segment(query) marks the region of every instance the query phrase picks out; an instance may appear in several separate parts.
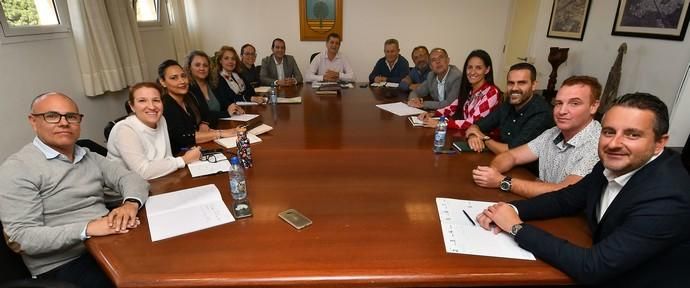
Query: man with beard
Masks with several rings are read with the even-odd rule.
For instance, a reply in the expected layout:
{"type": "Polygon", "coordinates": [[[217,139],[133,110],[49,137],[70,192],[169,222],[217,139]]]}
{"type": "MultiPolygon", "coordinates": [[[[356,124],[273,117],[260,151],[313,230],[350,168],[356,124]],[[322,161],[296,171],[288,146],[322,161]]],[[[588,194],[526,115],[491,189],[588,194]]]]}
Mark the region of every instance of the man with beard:
{"type": "Polygon", "coordinates": [[[414,90],[425,81],[430,70],[429,64],[429,53],[428,49],[424,46],[418,46],[413,49],[411,56],[414,63],[415,67],[411,68],[408,75],[401,80],[400,83],[399,88],[405,90],[414,90]]]}
{"type": "Polygon", "coordinates": [[[547,129],[555,125],[551,113],[551,108],[540,95],[533,95],[537,85],[536,76],[536,68],[528,63],[519,63],[511,66],[507,78],[507,88],[509,95],[508,101],[503,102],[498,109],[468,128],[466,132],[466,138],[471,149],[478,152],[487,149],[497,154],[507,151],[512,148],[525,144],[535,138],[547,129]],[[486,135],[495,129],[499,129],[499,138],[495,139],[486,135]]]}
{"type": "Polygon", "coordinates": [[[669,117],[666,105],[656,96],[645,93],[635,93],[621,96],[604,115],[598,145],[599,161],[594,167],[591,173],[575,184],[554,192],[543,194],[529,200],[493,204],[476,217],[483,229],[510,233],[519,246],[531,252],[538,258],[552,265],[571,277],[579,284],[606,287],[690,287],[690,262],[687,258],[690,252],[690,179],[685,170],[678,154],[664,147],[668,140],[669,117]],[[592,247],[580,247],[523,221],[560,217],[570,215],[581,215],[585,217],[591,233],[592,247]]]}
{"type": "Polygon", "coordinates": [[[557,127],[550,128],[533,140],[528,143],[497,155],[489,166],[479,166],[472,171],[474,182],[481,187],[490,188],[499,188],[505,192],[511,192],[529,198],[548,192],[554,191],[576,183],[590,172],[599,159],[597,155],[597,145],[601,127],[598,121],[594,120],[594,116],[599,106],[599,98],[601,94],[601,86],[597,79],[589,76],[572,76],[564,80],[554,100],[553,116],[557,127]],[[507,172],[515,166],[529,163],[539,159],[539,179],[522,179],[514,178],[501,174],[507,172]]]}

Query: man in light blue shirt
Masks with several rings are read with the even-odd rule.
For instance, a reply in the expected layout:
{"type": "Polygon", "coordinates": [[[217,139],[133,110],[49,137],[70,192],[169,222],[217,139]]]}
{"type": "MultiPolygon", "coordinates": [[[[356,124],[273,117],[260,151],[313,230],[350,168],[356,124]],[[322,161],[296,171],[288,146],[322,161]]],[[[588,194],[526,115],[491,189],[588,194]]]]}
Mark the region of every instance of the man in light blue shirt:
{"type": "Polygon", "coordinates": [[[83,115],[79,113],[76,103],[64,94],[51,92],[36,97],[32,103],[28,119],[36,135],[33,142],[26,145],[18,152],[10,156],[0,167],[0,218],[4,228],[5,238],[10,248],[21,255],[25,264],[33,276],[42,279],[66,281],[81,287],[108,287],[113,285],[84,247],[83,241],[90,237],[125,233],[139,225],[137,216],[139,208],[147,201],[149,184],[135,173],[128,171],[122,166],[84,148],[77,146],[83,115]],[[104,203],[104,185],[123,196],[124,200],[120,206],[109,212],[104,203]]]}

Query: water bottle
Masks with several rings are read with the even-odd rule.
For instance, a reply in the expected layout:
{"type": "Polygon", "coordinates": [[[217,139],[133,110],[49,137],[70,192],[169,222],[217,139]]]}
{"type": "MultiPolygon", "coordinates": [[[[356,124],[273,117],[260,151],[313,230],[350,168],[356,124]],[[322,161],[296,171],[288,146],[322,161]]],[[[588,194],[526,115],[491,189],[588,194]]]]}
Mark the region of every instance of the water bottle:
{"type": "Polygon", "coordinates": [[[237,149],[237,155],[239,156],[239,160],[243,168],[247,169],[253,167],[253,161],[251,155],[251,151],[250,142],[246,134],[246,131],[237,131],[237,139],[236,143],[237,149]]]}
{"type": "Polygon", "coordinates": [[[271,104],[277,104],[277,89],[274,82],[273,84],[272,82],[269,92],[270,100],[271,104]]]}
{"type": "Polygon", "coordinates": [[[434,152],[442,152],[445,145],[445,141],[447,128],[447,124],[445,116],[441,116],[439,121],[435,129],[434,140],[434,149],[433,147],[434,152]]]}
{"type": "Polygon", "coordinates": [[[243,169],[240,165],[239,159],[235,156],[233,156],[230,161],[231,165],[231,169],[229,172],[229,184],[232,198],[237,201],[243,200],[247,197],[246,182],[243,169]]]}

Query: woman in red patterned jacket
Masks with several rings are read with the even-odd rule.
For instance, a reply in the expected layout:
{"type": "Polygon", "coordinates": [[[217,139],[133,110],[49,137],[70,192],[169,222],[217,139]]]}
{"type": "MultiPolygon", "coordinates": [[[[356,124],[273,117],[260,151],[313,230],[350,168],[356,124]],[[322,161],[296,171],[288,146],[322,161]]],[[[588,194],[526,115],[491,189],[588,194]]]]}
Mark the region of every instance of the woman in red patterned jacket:
{"type": "Polygon", "coordinates": [[[420,120],[424,121],[424,127],[436,127],[438,120],[432,117],[445,116],[448,120],[448,128],[465,130],[478,120],[486,116],[498,107],[501,93],[499,89],[495,86],[493,79],[492,62],[488,53],[483,50],[475,50],[470,53],[466,59],[463,70],[459,97],[449,105],[434,112],[424,113],[418,116],[420,120]],[[463,102],[462,109],[458,110],[459,104],[463,102]]]}

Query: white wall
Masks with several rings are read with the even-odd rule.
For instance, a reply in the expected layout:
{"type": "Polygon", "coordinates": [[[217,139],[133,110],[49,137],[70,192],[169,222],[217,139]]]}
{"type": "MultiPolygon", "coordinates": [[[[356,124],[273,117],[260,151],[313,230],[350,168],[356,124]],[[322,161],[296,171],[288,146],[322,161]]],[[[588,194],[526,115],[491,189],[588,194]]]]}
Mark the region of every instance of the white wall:
{"type": "Polygon", "coordinates": [[[0,138],[0,162],[33,139],[34,134],[27,119],[31,100],[37,95],[44,92],[55,91],[63,92],[75,100],[85,117],[82,123],[82,138],[88,138],[98,141],[104,141],[103,128],[108,121],[124,114],[123,104],[126,98],[125,92],[113,93],[107,96],[91,97],[85,96],[81,80],[72,36],[57,39],[43,40],[14,43],[0,43],[0,87],[2,87],[2,104],[0,108],[3,124],[4,136],[0,138]]]}
{"type": "MultiPolygon", "coordinates": [[[[671,109],[677,92],[690,59],[690,36],[686,34],[684,41],[677,41],[617,36],[611,34],[618,1],[593,1],[585,31],[583,41],[566,40],[546,37],[553,0],[544,0],[541,4],[532,47],[532,54],[537,60],[535,64],[540,72],[539,78],[541,89],[546,87],[551,67],[547,60],[549,47],[570,47],[569,58],[558,70],[559,76],[557,86],[568,76],[576,74],[584,74],[596,77],[604,85],[617,54],[617,49],[621,43],[626,42],[628,47],[627,52],[623,59],[622,68],[622,75],[619,88],[619,95],[638,91],[651,93],[661,98],[671,109]]],[[[689,131],[682,135],[671,135],[671,138],[681,138],[684,143],[689,131]]]]}
{"type": "MultiPolygon", "coordinates": [[[[411,62],[410,56],[412,48],[418,45],[425,45],[429,48],[442,47],[447,49],[451,59],[451,64],[462,66],[466,56],[470,51],[479,48],[484,49],[492,56],[495,67],[502,67],[503,58],[502,51],[511,2],[498,0],[454,0],[417,1],[411,0],[345,0],[343,12],[343,42],[340,48],[354,67],[357,81],[367,81],[370,72],[378,58],[383,57],[383,42],[390,37],[400,40],[402,54],[411,62]]],[[[271,54],[270,48],[272,39],[279,37],[286,41],[287,53],[295,57],[304,75],[308,69],[308,59],[311,54],[325,48],[325,41],[299,41],[299,5],[297,0],[237,0],[233,1],[213,0],[195,0],[194,7],[197,18],[190,20],[198,33],[197,38],[201,48],[211,54],[223,45],[231,45],[238,49],[245,43],[250,42],[257,48],[259,65],[262,58],[271,54]]]]}
{"type": "MultiPolygon", "coordinates": [[[[125,114],[124,103],[128,97],[125,90],[94,97],[85,96],[80,76],[79,67],[71,33],[55,39],[49,39],[9,43],[13,41],[0,41],[0,76],[1,98],[0,112],[2,116],[4,137],[0,137],[0,163],[8,156],[17,151],[24,145],[33,139],[34,134],[27,120],[31,100],[38,94],[49,91],[63,92],[75,100],[85,117],[82,123],[81,138],[88,138],[100,143],[104,143],[103,129],[107,122],[125,114]]],[[[165,27],[142,32],[142,40],[149,69],[149,80],[155,80],[155,71],[157,64],[163,60],[174,56],[169,35],[165,27]]]]}

